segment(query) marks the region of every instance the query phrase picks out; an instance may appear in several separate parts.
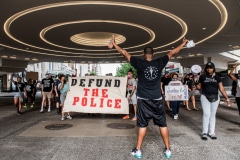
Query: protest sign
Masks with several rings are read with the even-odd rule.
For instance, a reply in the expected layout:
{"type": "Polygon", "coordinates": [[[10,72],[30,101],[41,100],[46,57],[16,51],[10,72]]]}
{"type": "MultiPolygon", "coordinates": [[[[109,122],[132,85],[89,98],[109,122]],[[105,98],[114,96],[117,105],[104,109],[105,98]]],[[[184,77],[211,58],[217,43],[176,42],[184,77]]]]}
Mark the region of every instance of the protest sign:
{"type": "Polygon", "coordinates": [[[178,101],[176,100],[181,101],[188,100],[188,86],[186,85],[177,86],[173,86],[167,85],[169,86],[165,86],[165,97],[166,95],[165,99],[169,101],[178,101]]]}
{"type": "Polygon", "coordinates": [[[64,105],[64,112],[73,112],[94,113],[99,113],[122,114],[129,114],[128,102],[126,96],[125,98],[126,92],[127,77],[120,77],[100,76],[87,76],[83,77],[69,77],[69,81],[70,91],[68,91],[66,99],[64,105]]]}

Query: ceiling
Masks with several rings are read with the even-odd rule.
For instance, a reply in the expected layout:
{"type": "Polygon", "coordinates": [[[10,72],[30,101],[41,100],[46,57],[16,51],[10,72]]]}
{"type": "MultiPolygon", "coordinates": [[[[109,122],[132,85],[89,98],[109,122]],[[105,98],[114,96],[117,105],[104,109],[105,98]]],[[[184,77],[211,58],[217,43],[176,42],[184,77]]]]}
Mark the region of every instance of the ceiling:
{"type": "MultiPolygon", "coordinates": [[[[117,63],[126,61],[123,57],[117,53],[115,49],[108,49],[107,46],[112,34],[116,34],[117,42],[121,47],[127,50],[131,55],[138,56],[142,56],[142,51],[145,46],[151,46],[154,48],[156,57],[162,56],[175,47],[179,45],[184,37],[195,42],[196,46],[190,49],[184,48],[174,60],[191,58],[206,57],[219,57],[233,63],[238,60],[234,58],[228,58],[218,53],[231,51],[240,48],[240,0],[135,0],[101,1],[89,1],[43,0],[39,1],[29,0],[0,0],[0,23],[1,27],[0,32],[0,55],[2,59],[13,59],[29,61],[30,63],[39,62],[69,62],[92,63],[117,63]]],[[[240,59],[240,55],[236,55],[240,59]]]]}

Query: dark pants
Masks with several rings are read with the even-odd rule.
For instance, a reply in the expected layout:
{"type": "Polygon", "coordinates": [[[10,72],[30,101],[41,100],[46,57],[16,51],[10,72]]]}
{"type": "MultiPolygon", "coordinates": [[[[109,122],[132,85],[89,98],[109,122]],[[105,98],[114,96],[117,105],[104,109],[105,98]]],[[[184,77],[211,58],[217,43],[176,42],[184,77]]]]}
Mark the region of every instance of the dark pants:
{"type": "Polygon", "coordinates": [[[239,112],[240,112],[240,97],[236,97],[235,100],[237,104],[239,112]]]}
{"type": "Polygon", "coordinates": [[[180,101],[170,101],[171,109],[172,107],[173,116],[179,113],[180,101]]]}

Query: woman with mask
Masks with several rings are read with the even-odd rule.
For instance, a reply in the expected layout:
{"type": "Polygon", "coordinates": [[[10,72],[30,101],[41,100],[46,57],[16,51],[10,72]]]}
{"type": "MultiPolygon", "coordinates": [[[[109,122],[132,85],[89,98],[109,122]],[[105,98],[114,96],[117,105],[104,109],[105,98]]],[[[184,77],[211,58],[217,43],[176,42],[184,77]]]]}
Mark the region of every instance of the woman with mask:
{"type": "MultiPolygon", "coordinates": [[[[180,103],[180,101],[170,101],[170,104],[172,108],[173,118],[175,120],[179,119],[178,118],[180,103]]],[[[169,83],[168,85],[173,86],[181,86],[182,84],[182,83],[178,78],[178,73],[172,73],[172,79],[169,83]]]]}
{"type": "Polygon", "coordinates": [[[225,97],[229,107],[231,104],[230,100],[227,95],[222,83],[220,76],[217,76],[215,72],[215,67],[214,63],[210,62],[209,61],[206,65],[204,72],[206,72],[205,73],[199,77],[199,80],[196,84],[197,89],[201,90],[201,94],[200,99],[203,112],[202,126],[202,140],[207,140],[208,136],[212,139],[217,139],[217,137],[215,134],[216,114],[217,109],[219,105],[220,98],[218,93],[218,89],[222,94],[224,98],[225,97]]]}

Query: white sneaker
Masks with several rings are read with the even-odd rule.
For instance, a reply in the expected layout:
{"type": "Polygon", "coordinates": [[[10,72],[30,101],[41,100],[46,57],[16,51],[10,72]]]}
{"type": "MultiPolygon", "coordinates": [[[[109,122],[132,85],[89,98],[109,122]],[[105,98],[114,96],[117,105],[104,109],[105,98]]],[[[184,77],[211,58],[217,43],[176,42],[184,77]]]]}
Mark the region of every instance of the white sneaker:
{"type": "Polygon", "coordinates": [[[178,119],[178,115],[174,115],[174,118],[172,119],[177,120],[178,119]]]}
{"type": "Polygon", "coordinates": [[[65,119],[65,117],[62,117],[61,120],[64,121],[65,119]]]}
{"type": "Polygon", "coordinates": [[[49,112],[51,112],[51,108],[49,106],[48,111],[49,112]]]}
{"type": "Polygon", "coordinates": [[[165,157],[168,159],[172,157],[171,150],[167,149],[169,150],[165,150],[164,153],[165,157]]]}
{"type": "Polygon", "coordinates": [[[67,119],[71,119],[73,118],[69,115],[68,114],[67,119]]]}
{"type": "Polygon", "coordinates": [[[43,113],[44,111],[44,109],[42,109],[41,108],[40,113],[43,113]]]}

